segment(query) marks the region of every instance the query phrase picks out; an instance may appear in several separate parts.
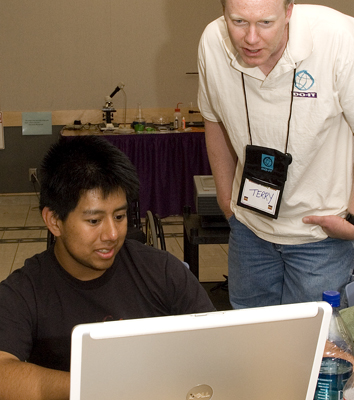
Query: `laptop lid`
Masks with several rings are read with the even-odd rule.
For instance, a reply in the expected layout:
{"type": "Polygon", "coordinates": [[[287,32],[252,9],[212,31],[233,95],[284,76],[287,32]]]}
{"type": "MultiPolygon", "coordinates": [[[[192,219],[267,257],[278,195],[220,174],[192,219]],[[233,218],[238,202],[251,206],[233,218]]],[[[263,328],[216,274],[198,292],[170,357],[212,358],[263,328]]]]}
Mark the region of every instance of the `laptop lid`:
{"type": "Polygon", "coordinates": [[[314,302],[200,314],[149,318],[79,325],[73,328],[71,362],[71,400],[191,400],[195,399],[208,400],[274,400],[278,399],[297,400],[312,400],[315,389],[332,310],[329,304],[324,302],[314,302]]]}

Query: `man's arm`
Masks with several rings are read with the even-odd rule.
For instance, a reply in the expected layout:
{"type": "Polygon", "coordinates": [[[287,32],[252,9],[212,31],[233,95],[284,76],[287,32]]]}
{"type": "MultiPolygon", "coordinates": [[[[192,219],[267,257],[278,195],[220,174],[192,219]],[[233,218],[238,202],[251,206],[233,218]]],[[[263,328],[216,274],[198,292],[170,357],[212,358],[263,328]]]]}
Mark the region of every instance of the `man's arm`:
{"type": "MultiPolygon", "coordinates": [[[[311,224],[320,225],[325,233],[330,237],[333,238],[345,240],[354,240],[354,225],[350,223],[343,218],[334,215],[322,216],[317,216],[311,215],[303,218],[303,222],[306,224],[311,224]]],[[[348,207],[348,211],[350,214],[354,214],[354,184],[353,184],[349,203],[348,207]]]]}
{"type": "MultiPolygon", "coordinates": [[[[351,53],[350,56],[336,58],[336,62],[333,66],[334,70],[336,88],[335,92],[339,94],[339,101],[343,111],[346,121],[354,134],[354,113],[353,104],[354,82],[354,57],[351,53]]],[[[311,215],[303,218],[303,222],[307,224],[313,224],[321,226],[324,232],[330,237],[345,240],[354,240],[354,226],[343,218],[334,215],[322,216],[315,216],[311,215]]],[[[347,26],[347,35],[341,35],[340,46],[337,50],[338,54],[346,54],[348,48],[352,48],[354,43],[353,26],[353,20],[347,20],[351,27],[347,26]]],[[[348,212],[354,215],[354,183],[352,183],[352,187],[350,199],[348,205],[348,212]]],[[[344,16],[345,20],[348,17],[344,16]]]]}
{"type": "Polygon", "coordinates": [[[230,218],[233,214],[230,207],[232,188],[237,162],[237,157],[224,126],[222,123],[213,122],[205,120],[205,129],[206,143],[209,160],[216,185],[217,197],[218,203],[226,218],[230,218]]]}
{"type": "Polygon", "coordinates": [[[0,391],[0,400],[68,400],[70,391],[70,374],[67,372],[53,370],[41,367],[33,364],[20,361],[14,356],[8,353],[0,351],[0,374],[1,378],[0,391]]]}

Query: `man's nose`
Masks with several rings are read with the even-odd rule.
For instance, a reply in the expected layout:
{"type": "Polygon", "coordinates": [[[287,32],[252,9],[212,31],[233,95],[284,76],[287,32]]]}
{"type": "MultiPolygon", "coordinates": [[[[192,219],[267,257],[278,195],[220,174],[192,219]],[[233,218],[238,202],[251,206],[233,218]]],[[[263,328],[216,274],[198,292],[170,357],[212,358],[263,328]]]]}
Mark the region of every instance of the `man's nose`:
{"type": "Polygon", "coordinates": [[[256,44],[259,40],[259,34],[256,26],[252,26],[252,24],[247,30],[245,37],[245,41],[246,43],[251,45],[256,44]]]}
{"type": "Polygon", "coordinates": [[[104,222],[101,235],[101,240],[104,241],[114,241],[118,238],[119,230],[119,229],[116,222],[112,219],[108,219],[104,222]]]}

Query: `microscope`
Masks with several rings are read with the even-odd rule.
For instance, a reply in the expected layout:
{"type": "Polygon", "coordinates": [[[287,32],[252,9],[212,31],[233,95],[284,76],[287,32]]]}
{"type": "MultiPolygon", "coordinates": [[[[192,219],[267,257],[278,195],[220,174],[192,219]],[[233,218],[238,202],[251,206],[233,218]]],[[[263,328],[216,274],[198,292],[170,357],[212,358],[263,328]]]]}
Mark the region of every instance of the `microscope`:
{"type": "Polygon", "coordinates": [[[102,109],[103,113],[103,120],[104,122],[99,125],[100,130],[105,131],[119,133],[131,133],[135,131],[131,128],[126,126],[126,114],[127,104],[126,95],[124,89],[124,83],[120,82],[111,94],[105,98],[105,104],[102,109]],[[112,99],[121,89],[124,95],[124,124],[119,125],[113,122],[113,114],[116,110],[113,105],[112,99]]]}

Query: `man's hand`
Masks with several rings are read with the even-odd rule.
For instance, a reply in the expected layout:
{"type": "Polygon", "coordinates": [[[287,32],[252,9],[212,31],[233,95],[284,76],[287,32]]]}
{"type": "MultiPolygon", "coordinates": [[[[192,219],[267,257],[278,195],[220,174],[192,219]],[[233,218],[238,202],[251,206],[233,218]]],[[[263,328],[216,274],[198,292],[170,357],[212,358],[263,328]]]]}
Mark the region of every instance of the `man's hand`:
{"type": "Polygon", "coordinates": [[[220,199],[217,195],[217,201],[220,208],[224,215],[227,220],[233,215],[233,213],[230,207],[231,199],[229,198],[224,200],[220,199]]]}
{"type": "Polygon", "coordinates": [[[225,128],[222,123],[205,120],[205,136],[209,160],[215,182],[218,205],[228,220],[233,214],[230,207],[233,183],[237,162],[237,156],[229,138],[225,128]]]}
{"type": "Polygon", "coordinates": [[[230,208],[230,211],[226,212],[224,212],[224,217],[225,215],[226,220],[229,220],[233,215],[234,214],[231,210],[230,208]]]}
{"type": "Polygon", "coordinates": [[[308,216],[304,217],[302,221],[306,224],[312,224],[321,226],[323,230],[329,237],[338,239],[347,240],[354,240],[354,226],[343,218],[336,216],[332,215],[326,216],[315,216],[311,215],[313,216],[308,216]]]}

